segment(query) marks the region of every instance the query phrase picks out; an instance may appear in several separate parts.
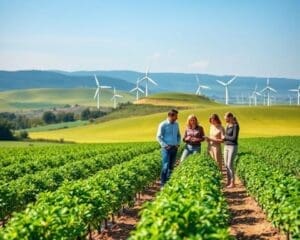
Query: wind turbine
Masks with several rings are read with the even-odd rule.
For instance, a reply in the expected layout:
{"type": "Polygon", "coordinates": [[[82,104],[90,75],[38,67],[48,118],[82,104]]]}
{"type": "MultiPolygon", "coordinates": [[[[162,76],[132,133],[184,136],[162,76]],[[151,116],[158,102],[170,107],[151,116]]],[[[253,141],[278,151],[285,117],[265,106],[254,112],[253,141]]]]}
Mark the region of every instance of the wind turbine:
{"type": "Polygon", "coordinates": [[[256,84],[254,91],[252,93],[252,97],[254,101],[254,105],[257,106],[257,96],[262,96],[257,90],[257,86],[256,84]]]}
{"type": "Polygon", "coordinates": [[[296,89],[290,89],[289,91],[293,92],[297,92],[297,96],[298,100],[297,101],[297,105],[300,105],[300,84],[298,84],[298,88],[296,89]]]}
{"type": "Polygon", "coordinates": [[[228,81],[229,82],[225,82],[218,80],[216,80],[217,82],[225,87],[225,103],[227,106],[229,101],[229,97],[228,86],[238,77],[236,76],[235,76],[228,81]]]}
{"type": "Polygon", "coordinates": [[[267,86],[260,92],[264,92],[262,93],[266,92],[267,94],[267,106],[270,106],[270,95],[271,91],[275,93],[277,92],[274,88],[270,87],[269,77],[268,79],[267,77],[267,86]]]}
{"type": "Polygon", "coordinates": [[[136,82],[136,87],[129,91],[132,92],[136,92],[136,101],[140,100],[139,99],[139,94],[140,92],[143,93],[145,92],[139,87],[139,77],[136,82]]]}
{"type": "Polygon", "coordinates": [[[288,95],[289,101],[289,105],[292,105],[292,96],[288,95]]]}
{"type": "Polygon", "coordinates": [[[203,85],[201,85],[197,74],[196,77],[196,78],[198,86],[196,93],[196,95],[202,95],[201,89],[210,89],[210,87],[203,85]]]}
{"type": "Polygon", "coordinates": [[[248,97],[249,101],[249,106],[253,105],[252,104],[252,95],[250,93],[248,97]]]}
{"type": "Polygon", "coordinates": [[[154,80],[149,77],[148,76],[149,68],[147,68],[145,75],[143,78],[141,78],[139,82],[141,83],[141,82],[145,81],[145,95],[147,98],[148,94],[148,83],[152,83],[154,85],[158,86],[158,85],[154,80]]]}
{"type": "Polygon", "coordinates": [[[113,97],[112,96],[111,101],[113,101],[113,106],[115,110],[117,106],[117,98],[122,98],[123,96],[122,95],[118,95],[116,92],[116,90],[114,86],[113,97]]]}
{"type": "Polygon", "coordinates": [[[100,99],[100,93],[101,89],[108,89],[112,87],[108,86],[101,86],[98,80],[96,75],[94,75],[95,80],[97,87],[94,97],[95,100],[97,97],[97,109],[101,108],[100,107],[100,101],[99,103],[100,99]]]}

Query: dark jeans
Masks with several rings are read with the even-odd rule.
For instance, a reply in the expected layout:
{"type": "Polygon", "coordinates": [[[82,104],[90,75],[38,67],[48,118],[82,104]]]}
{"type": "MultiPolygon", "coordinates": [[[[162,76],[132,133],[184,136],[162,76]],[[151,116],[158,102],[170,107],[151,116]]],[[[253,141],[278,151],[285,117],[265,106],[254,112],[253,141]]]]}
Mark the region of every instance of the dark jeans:
{"type": "Polygon", "coordinates": [[[164,148],[162,150],[162,162],[161,181],[161,186],[163,186],[167,181],[170,177],[172,171],[174,167],[176,161],[177,149],[176,147],[173,147],[169,149],[168,150],[164,148]]]}

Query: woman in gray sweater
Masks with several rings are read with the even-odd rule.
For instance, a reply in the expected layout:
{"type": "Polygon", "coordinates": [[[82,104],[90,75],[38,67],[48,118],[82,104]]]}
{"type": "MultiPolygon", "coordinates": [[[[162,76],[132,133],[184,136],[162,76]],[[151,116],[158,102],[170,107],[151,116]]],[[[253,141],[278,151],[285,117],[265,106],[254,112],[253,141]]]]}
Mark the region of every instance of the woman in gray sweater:
{"type": "Polygon", "coordinates": [[[237,154],[238,150],[238,140],[240,127],[236,119],[232,113],[230,112],[229,112],[225,114],[225,120],[227,124],[223,138],[224,144],[224,160],[227,173],[227,184],[228,188],[232,188],[235,187],[234,165],[234,160],[237,154]]]}

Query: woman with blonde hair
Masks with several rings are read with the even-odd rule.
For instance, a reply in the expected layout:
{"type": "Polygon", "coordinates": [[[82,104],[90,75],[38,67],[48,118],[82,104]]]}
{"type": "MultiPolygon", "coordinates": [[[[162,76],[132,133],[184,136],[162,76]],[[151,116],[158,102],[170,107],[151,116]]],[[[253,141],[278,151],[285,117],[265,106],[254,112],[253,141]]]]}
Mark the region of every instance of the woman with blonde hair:
{"type": "Polygon", "coordinates": [[[205,136],[204,132],[203,127],[199,125],[198,120],[196,116],[192,114],[192,115],[189,116],[187,120],[187,124],[183,140],[186,144],[183,152],[181,157],[181,161],[182,161],[188,156],[191,154],[195,154],[201,151],[201,142],[205,140],[204,136],[205,136]]]}
{"type": "Polygon", "coordinates": [[[224,133],[224,129],[222,126],[221,120],[217,114],[212,114],[210,118],[209,117],[210,127],[210,132],[209,137],[205,137],[208,143],[208,152],[211,157],[215,160],[221,172],[222,168],[222,164],[223,160],[222,153],[221,144],[223,141],[224,133]]]}
{"type": "Polygon", "coordinates": [[[240,128],[237,120],[231,112],[227,112],[224,117],[227,124],[224,136],[223,135],[224,145],[224,160],[227,173],[227,186],[232,189],[235,185],[234,166],[234,160],[237,154],[238,148],[238,142],[239,132],[240,128]]]}

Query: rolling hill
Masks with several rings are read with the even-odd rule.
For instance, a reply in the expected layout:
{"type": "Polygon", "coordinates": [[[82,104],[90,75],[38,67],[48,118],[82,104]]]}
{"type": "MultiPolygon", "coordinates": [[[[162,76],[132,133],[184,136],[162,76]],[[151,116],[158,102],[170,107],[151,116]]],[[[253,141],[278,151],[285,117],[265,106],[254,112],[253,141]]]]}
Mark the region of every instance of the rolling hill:
{"type": "MultiPolygon", "coordinates": [[[[191,108],[180,111],[179,120],[181,127],[183,133],[187,116],[192,113],[197,115],[201,123],[208,132],[208,118],[213,113],[217,113],[223,116],[225,112],[232,111],[238,118],[241,128],[241,137],[267,136],[290,135],[300,135],[300,131],[298,124],[300,117],[299,107],[281,106],[266,107],[226,106],[215,104],[203,99],[199,105],[201,107],[193,106],[191,108]]],[[[30,137],[34,138],[55,139],[61,139],[78,142],[123,142],[154,141],[157,127],[160,122],[166,118],[166,113],[156,113],[148,115],[125,117],[95,124],[67,129],[41,132],[34,132],[30,133],[30,137]]],[[[173,103],[177,102],[177,106],[181,106],[194,99],[186,99],[188,95],[167,94],[155,95],[153,99],[172,99],[173,103]]],[[[158,100],[157,104],[160,104],[158,100]]]]}
{"type": "MultiPolygon", "coordinates": [[[[0,111],[13,111],[17,110],[38,109],[43,108],[62,107],[66,105],[66,104],[73,105],[77,104],[87,106],[96,106],[96,102],[93,98],[95,89],[89,88],[70,88],[62,89],[49,88],[45,89],[34,89],[16,90],[0,92],[0,111]]],[[[107,107],[111,107],[112,103],[110,100],[112,96],[112,90],[103,90],[101,97],[100,95],[101,106],[107,107]]],[[[119,101],[124,102],[133,101],[135,97],[127,92],[121,91],[119,93],[124,96],[119,101]]]]}
{"type": "Polygon", "coordinates": [[[160,106],[173,106],[182,107],[195,108],[195,107],[202,108],[200,107],[205,108],[214,106],[218,106],[221,105],[208,98],[204,96],[198,96],[193,94],[179,93],[175,93],[169,92],[171,93],[158,93],[148,96],[150,97],[140,99],[136,104],[150,104],[160,106]]]}
{"type": "MultiPolygon", "coordinates": [[[[57,71],[43,71],[29,70],[27,71],[0,71],[0,91],[16,89],[47,88],[90,88],[96,86],[92,75],[97,74],[101,79],[102,83],[106,85],[114,86],[118,89],[127,91],[133,88],[137,79],[144,75],[144,73],[133,71],[82,71],[70,72],[55,70],[57,71]]],[[[194,93],[196,89],[197,85],[195,74],[189,73],[159,73],[151,72],[149,76],[158,82],[159,86],[151,86],[150,93],[166,92],[179,92],[194,93]]],[[[251,76],[241,76],[230,86],[230,103],[244,102],[248,101],[248,96],[253,92],[256,83],[259,91],[265,86],[267,78],[251,76]]],[[[201,83],[209,86],[212,88],[204,91],[204,94],[221,102],[224,100],[224,88],[215,82],[217,79],[225,81],[229,80],[232,76],[222,75],[220,76],[208,74],[198,74],[201,83]]],[[[270,78],[271,84],[278,91],[274,96],[278,103],[288,103],[289,99],[287,95],[292,94],[287,90],[297,87],[298,83],[296,79],[280,78],[270,78]]],[[[292,93],[294,103],[296,99],[296,95],[292,93]]],[[[261,102],[263,98],[259,98],[258,101],[261,102]]]]}
{"type": "MultiPolygon", "coordinates": [[[[83,76],[70,75],[52,71],[47,71],[27,70],[25,71],[0,71],[0,91],[19,89],[45,88],[91,88],[95,87],[94,74],[90,73],[83,76]]],[[[101,80],[101,84],[110,86],[115,87],[118,89],[127,91],[133,88],[134,84],[129,82],[125,80],[120,79],[101,75],[102,76],[98,78],[101,80]]]]}

